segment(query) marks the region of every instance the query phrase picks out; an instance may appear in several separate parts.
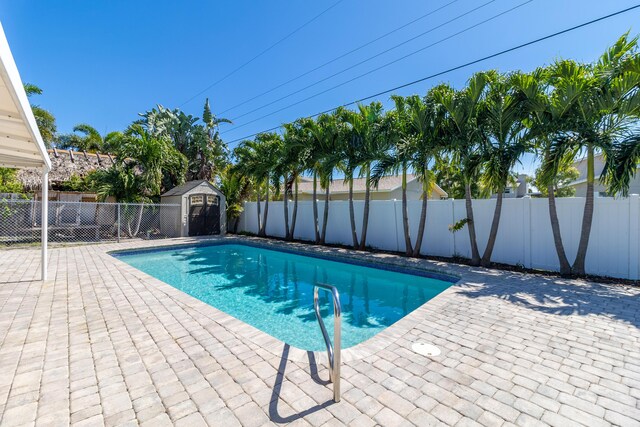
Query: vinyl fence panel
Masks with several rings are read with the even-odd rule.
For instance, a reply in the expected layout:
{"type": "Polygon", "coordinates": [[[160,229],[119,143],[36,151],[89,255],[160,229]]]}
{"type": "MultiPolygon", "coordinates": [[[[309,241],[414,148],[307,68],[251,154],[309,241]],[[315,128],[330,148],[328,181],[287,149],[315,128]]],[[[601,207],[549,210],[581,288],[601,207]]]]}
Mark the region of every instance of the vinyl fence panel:
{"type": "MultiPolygon", "coordinates": [[[[640,278],[640,199],[637,194],[626,198],[596,198],[586,266],[587,273],[591,274],[634,279],[640,278]]],[[[559,268],[552,233],[547,200],[528,198],[504,199],[502,213],[492,260],[496,262],[556,272],[559,268]]],[[[429,200],[425,232],[421,249],[421,254],[446,257],[459,256],[469,258],[471,254],[467,225],[456,233],[449,231],[450,226],[466,217],[465,200],[429,200]]],[[[405,252],[405,244],[402,217],[402,202],[398,200],[371,201],[367,241],[369,247],[385,250],[405,252]]],[[[556,203],[564,247],[570,263],[575,259],[580,236],[584,198],[558,198],[556,203]]],[[[326,243],[352,245],[348,201],[331,201],[330,204],[326,243]]],[[[487,243],[496,203],[495,199],[473,200],[475,223],[479,249],[481,256],[487,243]]],[[[295,239],[314,241],[312,201],[299,202],[295,239]]],[[[269,203],[267,235],[285,237],[282,201],[269,203]]],[[[247,202],[239,225],[243,231],[258,233],[255,202],[247,202]]],[[[422,205],[422,201],[409,201],[407,206],[412,242],[415,246],[422,205]]],[[[356,228],[360,239],[364,201],[354,201],[356,228]]],[[[318,202],[318,215],[322,224],[324,203],[318,202]]],[[[294,207],[291,202],[289,211],[290,221],[294,207]]]]}

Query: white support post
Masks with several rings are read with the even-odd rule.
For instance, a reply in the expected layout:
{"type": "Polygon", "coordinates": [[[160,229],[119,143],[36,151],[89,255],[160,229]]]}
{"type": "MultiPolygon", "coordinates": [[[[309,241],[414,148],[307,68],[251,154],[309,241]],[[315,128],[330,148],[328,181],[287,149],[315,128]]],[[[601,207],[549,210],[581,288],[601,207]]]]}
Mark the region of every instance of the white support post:
{"type": "Polygon", "coordinates": [[[48,173],[49,171],[46,165],[43,170],[42,180],[41,201],[41,243],[42,247],[41,254],[41,280],[43,281],[47,280],[48,273],[47,269],[48,269],[47,261],[48,257],[47,251],[48,239],[48,173]]]}
{"type": "Polygon", "coordinates": [[[640,195],[636,194],[632,194],[628,199],[629,205],[629,264],[628,279],[635,280],[640,279],[640,199],[640,195]]]}

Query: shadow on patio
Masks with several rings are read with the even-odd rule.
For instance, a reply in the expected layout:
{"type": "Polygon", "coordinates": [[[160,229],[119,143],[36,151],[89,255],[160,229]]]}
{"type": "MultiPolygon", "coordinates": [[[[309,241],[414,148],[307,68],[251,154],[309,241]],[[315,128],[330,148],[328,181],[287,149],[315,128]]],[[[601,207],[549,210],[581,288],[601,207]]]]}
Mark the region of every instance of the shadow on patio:
{"type": "MultiPolygon", "coordinates": [[[[280,399],[280,395],[285,377],[285,373],[290,346],[285,343],[283,349],[275,381],[272,392],[269,408],[269,417],[272,422],[279,423],[290,423],[294,421],[316,412],[334,404],[333,400],[329,400],[323,403],[312,406],[300,412],[290,415],[281,415],[278,406],[280,399]]],[[[316,362],[312,352],[308,352],[311,377],[317,384],[325,386],[330,382],[321,380],[318,374],[316,362]]]]}
{"type": "MultiPolygon", "coordinates": [[[[599,315],[606,316],[626,322],[640,329],[640,312],[636,309],[640,300],[640,288],[623,285],[608,285],[584,281],[532,275],[512,274],[500,272],[503,277],[499,280],[479,281],[475,283],[460,284],[460,289],[456,293],[471,298],[494,297],[516,304],[529,309],[549,314],[565,316],[572,315],[586,316],[591,315],[599,315]]],[[[474,270],[475,274],[489,274],[493,275],[494,271],[482,271],[474,270]]]]}

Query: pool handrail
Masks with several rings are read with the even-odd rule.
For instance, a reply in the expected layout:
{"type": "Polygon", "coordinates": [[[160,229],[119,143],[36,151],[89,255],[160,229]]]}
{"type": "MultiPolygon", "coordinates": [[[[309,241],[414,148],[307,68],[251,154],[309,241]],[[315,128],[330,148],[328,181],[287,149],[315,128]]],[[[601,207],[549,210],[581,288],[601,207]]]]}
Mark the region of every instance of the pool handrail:
{"type": "Polygon", "coordinates": [[[333,399],[336,403],[340,401],[340,375],[341,353],[341,323],[342,311],[339,297],[339,293],[336,287],[330,285],[319,283],[314,284],[314,310],[326,345],[329,361],[330,380],[333,384],[333,399]],[[333,299],[334,317],[334,342],[332,347],[332,345],[323,320],[320,313],[319,300],[319,290],[322,289],[332,294],[333,299]]]}

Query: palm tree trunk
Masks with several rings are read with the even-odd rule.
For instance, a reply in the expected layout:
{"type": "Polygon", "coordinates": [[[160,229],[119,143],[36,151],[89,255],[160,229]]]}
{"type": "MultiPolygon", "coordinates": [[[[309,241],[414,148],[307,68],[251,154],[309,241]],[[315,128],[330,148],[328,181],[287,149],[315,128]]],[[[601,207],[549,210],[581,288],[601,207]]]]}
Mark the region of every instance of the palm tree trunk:
{"type": "Polygon", "coordinates": [[[418,230],[418,234],[416,240],[415,246],[413,250],[413,256],[415,257],[419,256],[422,244],[426,223],[427,210],[428,194],[428,183],[425,178],[423,182],[422,202],[422,206],[420,220],[418,230]]]}
{"type": "Polygon", "coordinates": [[[355,217],[354,213],[353,198],[353,180],[352,176],[349,180],[349,204],[350,218],[352,235],[353,245],[354,249],[358,249],[358,240],[356,230],[355,217]]]}
{"type": "Polygon", "coordinates": [[[294,203],[292,217],[292,221],[290,234],[290,238],[293,240],[295,237],[295,230],[297,217],[298,201],[298,181],[296,178],[294,181],[294,203]]]}
{"type": "Polygon", "coordinates": [[[320,241],[321,244],[325,244],[328,218],[329,211],[330,191],[329,184],[327,184],[327,188],[325,190],[325,200],[323,218],[323,223],[321,236],[320,241]]]}
{"type": "Polygon", "coordinates": [[[495,243],[499,226],[503,201],[503,192],[498,192],[497,197],[495,209],[487,245],[481,260],[481,265],[485,267],[489,266],[491,262],[491,258],[495,243]]]}
{"type": "Polygon", "coordinates": [[[262,225],[261,206],[260,189],[258,184],[257,189],[257,205],[256,203],[257,208],[257,212],[258,232],[259,237],[262,233],[262,225]]]}
{"type": "Polygon", "coordinates": [[[409,256],[413,254],[413,250],[410,233],[407,206],[407,171],[405,166],[402,171],[402,212],[403,226],[405,241],[405,253],[409,256]]]}
{"type": "Polygon", "coordinates": [[[320,236],[318,220],[317,192],[317,174],[314,170],[313,177],[313,193],[312,197],[313,215],[314,224],[315,240],[316,244],[320,243],[320,236]]]}
{"type": "Polygon", "coordinates": [[[284,214],[285,234],[285,238],[286,240],[290,240],[289,217],[288,212],[289,214],[288,205],[288,190],[287,175],[285,175],[284,180],[284,191],[283,204],[284,214]]]}
{"type": "Polygon", "coordinates": [[[548,202],[550,219],[552,231],[553,233],[554,243],[560,266],[560,272],[562,276],[567,276],[571,274],[571,267],[567,258],[561,235],[555,199],[555,191],[552,183],[548,187],[548,202]]]}
{"type": "Polygon", "coordinates": [[[361,235],[361,240],[359,246],[360,250],[364,250],[366,246],[366,242],[367,234],[369,213],[370,203],[370,166],[367,166],[367,169],[365,185],[366,186],[365,193],[364,207],[362,228],[361,235]]]}
{"type": "Polygon", "coordinates": [[[471,261],[471,265],[476,266],[480,265],[480,257],[477,242],[473,212],[470,183],[467,182],[465,185],[465,204],[467,216],[467,226],[469,234],[470,243],[472,255],[471,261]]]}
{"type": "Polygon", "coordinates": [[[265,206],[264,210],[263,227],[262,236],[266,236],[266,230],[268,214],[269,202],[269,195],[270,191],[269,186],[269,176],[267,176],[266,189],[265,206]]]}
{"type": "Polygon", "coordinates": [[[572,273],[579,275],[585,275],[585,263],[588,246],[592,224],[594,208],[594,151],[593,146],[589,145],[587,149],[587,191],[583,216],[581,231],[581,235],[578,248],[577,255],[572,267],[572,273]]]}

